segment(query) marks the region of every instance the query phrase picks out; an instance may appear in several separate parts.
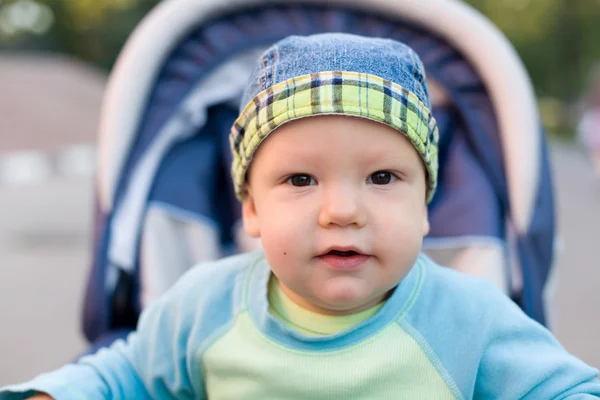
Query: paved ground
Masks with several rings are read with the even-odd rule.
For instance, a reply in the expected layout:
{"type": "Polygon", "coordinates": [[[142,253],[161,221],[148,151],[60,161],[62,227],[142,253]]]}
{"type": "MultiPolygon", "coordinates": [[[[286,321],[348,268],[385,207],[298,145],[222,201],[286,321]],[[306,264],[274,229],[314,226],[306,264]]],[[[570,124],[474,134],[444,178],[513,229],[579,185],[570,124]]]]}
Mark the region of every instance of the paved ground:
{"type": "Polygon", "coordinates": [[[553,330],[567,349],[595,367],[600,368],[600,197],[600,181],[594,179],[590,166],[581,149],[569,146],[554,146],[552,152],[553,165],[556,183],[556,191],[558,214],[558,223],[562,238],[563,245],[557,260],[554,279],[555,294],[550,302],[550,307],[554,314],[554,323],[553,330]]]}
{"type": "MultiPolygon", "coordinates": [[[[92,194],[92,186],[89,176],[52,176],[40,182],[0,185],[0,297],[0,384],[23,380],[68,361],[86,346],[79,332],[79,315],[85,278],[88,269],[92,194]]],[[[565,347],[592,365],[600,368],[600,289],[600,265],[597,254],[600,236],[600,185],[596,186],[583,154],[577,148],[562,145],[553,147],[560,224],[564,244],[556,269],[556,292],[551,303],[557,335],[565,347]]]]}
{"type": "Polygon", "coordinates": [[[18,381],[66,362],[83,349],[85,343],[79,332],[79,319],[85,276],[88,268],[92,195],[92,187],[88,178],[73,179],[51,179],[44,183],[0,187],[0,283],[0,384],[18,381]]]}
{"type": "Polygon", "coordinates": [[[100,107],[107,77],[89,66],[64,56],[56,55],[9,55],[3,52],[0,56],[0,178],[0,385],[21,380],[66,362],[84,348],[85,342],[79,332],[79,319],[84,283],[88,268],[93,192],[91,179],[94,163],[94,142],[97,131],[100,107]]]}
{"type": "Polygon", "coordinates": [[[11,151],[29,149],[34,144],[36,148],[57,149],[65,144],[88,143],[95,139],[99,117],[99,112],[106,81],[105,75],[88,65],[67,56],[52,54],[12,54],[0,53],[0,118],[2,129],[0,136],[0,153],[11,151]]]}

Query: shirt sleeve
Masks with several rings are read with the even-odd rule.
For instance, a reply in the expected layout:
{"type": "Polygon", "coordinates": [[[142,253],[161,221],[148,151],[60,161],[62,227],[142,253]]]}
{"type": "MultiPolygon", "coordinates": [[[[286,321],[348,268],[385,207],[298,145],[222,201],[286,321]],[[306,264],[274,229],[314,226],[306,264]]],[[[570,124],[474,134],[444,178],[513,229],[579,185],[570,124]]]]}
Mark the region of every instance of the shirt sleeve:
{"type": "Polygon", "coordinates": [[[0,400],[22,399],[32,395],[34,391],[47,393],[58,400],[67,399],[171,399],[204,399],[202,376],[201,371],[191,371],[195,367],[188,363],[187,350],[190,326],[193,322],[194,307],[189,306],[190,299],[184,294],[193,282],[182,280],[164,296],[143,312],[136,332],[130,334],[126,341],[120,340],[114,343],[110,348],[102,349],[95,354],[81,358],[77,364],[68,365],[53,372],[41,375],[27,383],[0,388],[0,400]]]}
{"type": "Polygon", "coordinates": [[[530,319],[512,302],[502,301],[488,332],[489,340],[482,356],[475,387],[475,398],[514,399],[591,399],[600,397],[600,382],[598,378],[598,371],[566,352],[549,331],[536,322],[530,319]]]}

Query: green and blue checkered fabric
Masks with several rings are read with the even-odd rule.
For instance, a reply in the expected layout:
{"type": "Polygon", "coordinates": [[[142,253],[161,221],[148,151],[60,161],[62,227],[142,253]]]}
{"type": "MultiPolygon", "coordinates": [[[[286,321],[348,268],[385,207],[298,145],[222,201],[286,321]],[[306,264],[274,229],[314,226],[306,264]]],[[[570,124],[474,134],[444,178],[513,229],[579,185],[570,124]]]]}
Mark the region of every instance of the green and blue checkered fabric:
{"type": "Polygon", "coordinates": [[[259,93],[250,101],[234,124],[230,137],[231,148],[233,153],[232,174],[237,198],[243,199],[246,173],[253,156],[261,142],[277,127],[289,121],[310,116],[332,114],[362,117],[385,124],[403,133],[416,148],[426,167],[429,182],[427,200],[431,200],[436,188],[438,165],[438,130],[429,108],[413,93],[393,82],[371,74],[343,71],[325,71],[292,78],[276,84],[259,93]]]}

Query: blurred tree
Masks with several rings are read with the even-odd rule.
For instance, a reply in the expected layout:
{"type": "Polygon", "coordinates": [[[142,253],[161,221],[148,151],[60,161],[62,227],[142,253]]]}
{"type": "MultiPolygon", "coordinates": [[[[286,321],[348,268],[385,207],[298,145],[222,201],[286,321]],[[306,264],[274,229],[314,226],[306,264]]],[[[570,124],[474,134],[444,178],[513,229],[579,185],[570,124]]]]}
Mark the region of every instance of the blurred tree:
{"type": "Polygon", "coordinates": [[[475,7],[491,19],[507,36],[517,49],[531,75],[539,95],[552,95],[565,99],[578,94],[584,81],[583,76],[590,67],[594,59],[600,58],[600,47],[592,43],[598,43],[600,36],[600,26],[597,22],[600,18],[600,0],[507,0],[503,1],[489,0],[467,0],[475,7]]]}
{"type": "MultiPolygon", "coordinates": [[[[33,4],[51,10],[54,22],[47,32],[41,37],[25,30],[8,35],[4,31],[2,47],[23,50],[44,50],[65,52],[106,69],[110,68],[124,42],[135,26],[143,17],[159,0],[4,0],[0,0],[0,16],[14,14],[14,9],[33,4]]],[[[11,23],[11,18],[0,18],[0,27],[11,23]]],[[[0,40],[2,37],[0,28],[0,40]]]]}
{"type": "Polygon", "coordinates": [[[554,121],[554,128],[561,131],[571,130],[578,116],[574,111],[588,80],[588,76],[593,67],[600,59],[600,0],[595,0],[465,0],[489,18],[503,31],[515,47],[522,59],[531,77],[537,92],[543,103],[542,114],[546,110],[553,115],[547,115],[545,119],[554,121]]]}
{"type": "MultiPolygon", "coordinates": [[[[465,0],[493,21],[515,46],[531,76],[539,97],[553,103],[552,110],[564,108],[556,104],[574,103],[585,88],[588,73],[600,58],[600,0],[465,0]]],[[[24,50],[41,50],[65,52],[106,69],[110,68],[128,35],[145,14],[160,0],[0,0],[0,49],[24,50]]]]}

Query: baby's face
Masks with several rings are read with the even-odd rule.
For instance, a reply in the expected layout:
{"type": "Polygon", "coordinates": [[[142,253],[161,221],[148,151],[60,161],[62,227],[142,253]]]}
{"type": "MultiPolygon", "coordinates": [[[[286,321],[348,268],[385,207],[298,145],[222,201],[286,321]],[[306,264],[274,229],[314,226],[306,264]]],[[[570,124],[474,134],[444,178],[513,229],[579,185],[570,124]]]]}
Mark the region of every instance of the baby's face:
{"type": "Polygon", "coordinates": [[[317,312],[332,314],[346,314],[361,311],[379,303],[407,274],[415,262],[429,228],[426,204],[426,179],[424,166],[416,150],[404,135],[386,125],[360,118],[340,116],[315,116],[290,122],[277,129],[260,145],[249,171],[248,193],[243,203],[244,226],[249,235],[261,238],[266,258],[285,292],[299,305],[317,312]]]}

